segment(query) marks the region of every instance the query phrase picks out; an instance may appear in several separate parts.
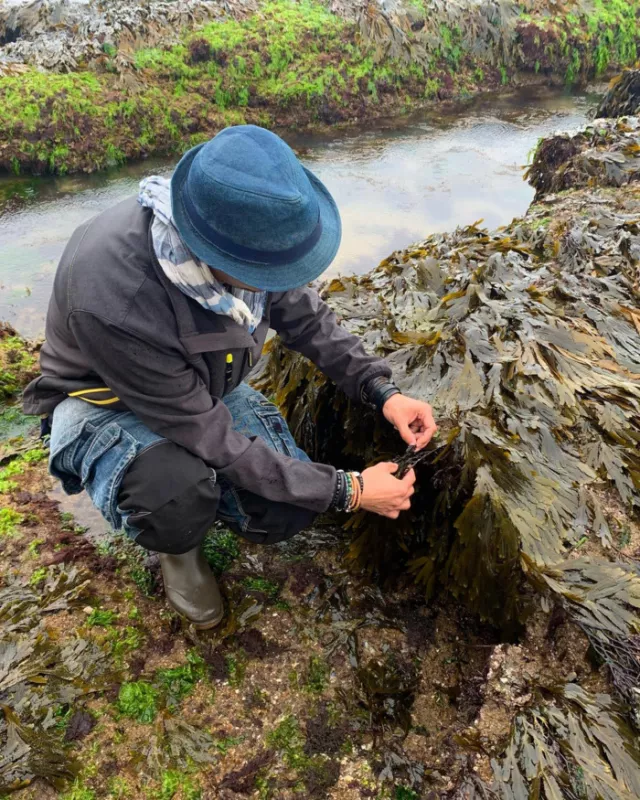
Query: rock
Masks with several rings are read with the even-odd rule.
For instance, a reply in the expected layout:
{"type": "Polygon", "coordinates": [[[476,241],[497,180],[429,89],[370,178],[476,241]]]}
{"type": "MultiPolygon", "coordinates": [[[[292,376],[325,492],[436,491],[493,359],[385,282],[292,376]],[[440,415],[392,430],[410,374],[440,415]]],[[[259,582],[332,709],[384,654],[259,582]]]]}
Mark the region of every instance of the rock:
{"type": "Polygon", "coordinates": [[[134,4],[127,0],[10,0],[0,8],[0,74],[14,74],[19,63],[32,65],[44,70],[60,72],[74,71],[81,65],[123,70],[130,65],[130,56],[135,48],[161,46],[178,42],[182,30],[193,28],[211,19],[226,16],[241,16],[256,8],[257,0],[186,0],[176,3],[165,0],[140,0],[134,4]]]}

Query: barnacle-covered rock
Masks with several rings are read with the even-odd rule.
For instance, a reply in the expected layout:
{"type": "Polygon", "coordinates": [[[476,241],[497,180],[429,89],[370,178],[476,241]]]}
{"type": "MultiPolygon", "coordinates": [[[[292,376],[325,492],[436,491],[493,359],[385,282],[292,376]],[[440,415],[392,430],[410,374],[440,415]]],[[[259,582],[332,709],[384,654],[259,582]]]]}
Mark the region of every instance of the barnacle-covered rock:
{"type": "Polygon", "coordinates": [[[134,49],[144,46],[152,47],[178,42],[183,29],[192,28],[209,20],[229,14],[240,15],[256,8],[256,3],[251,0],[222,0],[216,3],[209,0],[184,0],[178,3],[165,0],[139,0],[133,3],[125,0],[34,0],[11,0],[0,9],[0,69],[3,62],[7,62],[6,72],[16,71],[13,62],[30,64],[43,69],[57,71],[72,71],[90,64],[94,66],[107,65],[112,69],[124,66],[134,49]]]}

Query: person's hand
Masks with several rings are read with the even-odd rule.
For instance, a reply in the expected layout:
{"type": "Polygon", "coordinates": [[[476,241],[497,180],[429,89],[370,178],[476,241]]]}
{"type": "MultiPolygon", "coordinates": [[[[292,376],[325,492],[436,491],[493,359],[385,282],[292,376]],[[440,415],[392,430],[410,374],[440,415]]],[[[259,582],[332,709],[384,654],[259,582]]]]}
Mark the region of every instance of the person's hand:
{"type": "Polygon", "coordinates": [[[398,470],[398,464],[390,462],[382,462],[374,466],[366,469],[362,473],[364,488],[361,500],[360,507],[364,509],[392,519],[397,519],[401,511],[408,510],[410,506],[410,498],[414,493],[415,473],[412,468],[400,481],[392,475],[398,470]]]}
{"type": "Polygon", "coordinates": [[[417,450],[420,450],[429,443],[437,429],[433,416],[431,406],[425,402],[413,399],[400,394],[395,394],[386,401],[382,410],[384,416],[398,431],[403,440],[409,445],[415,445],[417,450]]]}

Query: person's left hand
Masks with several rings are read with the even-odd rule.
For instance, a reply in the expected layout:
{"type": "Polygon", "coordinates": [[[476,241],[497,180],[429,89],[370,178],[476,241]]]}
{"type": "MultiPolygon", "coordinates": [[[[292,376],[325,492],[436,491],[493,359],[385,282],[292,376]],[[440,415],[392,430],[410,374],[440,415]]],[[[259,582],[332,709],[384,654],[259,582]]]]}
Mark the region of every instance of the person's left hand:
{"type": "Polygon", "coordinates": [[[384,416],[398,431],[404,441],[409,445],[415,445],[418,451],[427,445],[437,430],[430,405],[424,402],[407,397],[401,394],[395,394],[386,401],[382,410],[384,416]]]}

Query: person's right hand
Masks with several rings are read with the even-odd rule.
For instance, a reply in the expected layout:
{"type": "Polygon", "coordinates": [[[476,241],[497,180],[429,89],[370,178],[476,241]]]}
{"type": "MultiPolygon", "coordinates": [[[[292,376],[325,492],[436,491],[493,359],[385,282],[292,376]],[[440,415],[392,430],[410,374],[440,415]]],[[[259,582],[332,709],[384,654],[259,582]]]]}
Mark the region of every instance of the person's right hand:
{"type": "Polygon", "coordinates": [[[398,464],[391,462],[382,462],[374,466],[366,469],[362,473],[364,488],[361,500],[360,507],[364,509],[392,519],[397,519],[401,511],[408,510],[410,506],[410,498],[414,493],[415,473],[412,468],[400,481],[392,475],[398,470],[398,464]]]}

